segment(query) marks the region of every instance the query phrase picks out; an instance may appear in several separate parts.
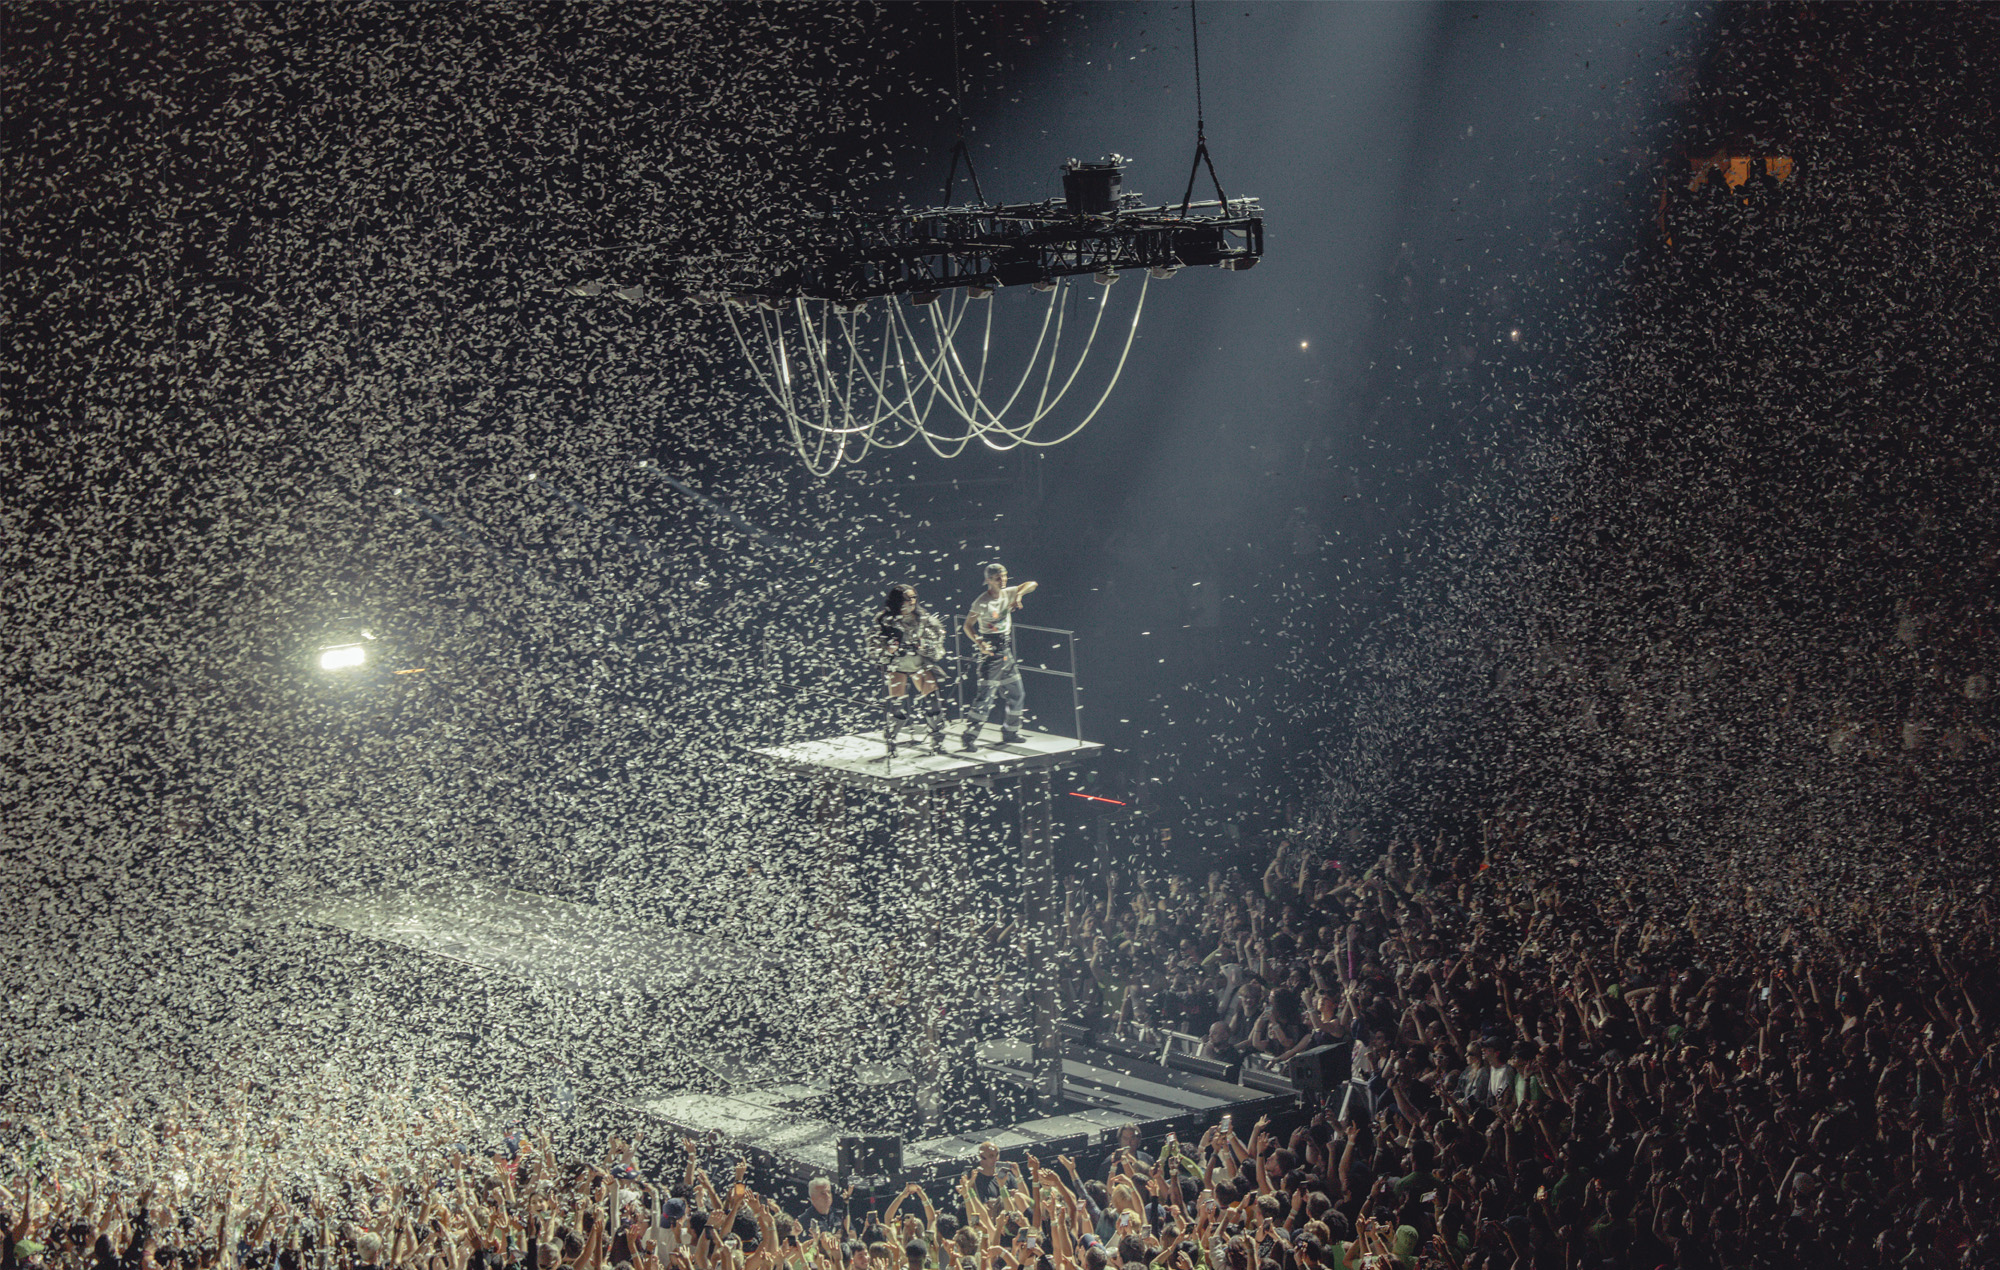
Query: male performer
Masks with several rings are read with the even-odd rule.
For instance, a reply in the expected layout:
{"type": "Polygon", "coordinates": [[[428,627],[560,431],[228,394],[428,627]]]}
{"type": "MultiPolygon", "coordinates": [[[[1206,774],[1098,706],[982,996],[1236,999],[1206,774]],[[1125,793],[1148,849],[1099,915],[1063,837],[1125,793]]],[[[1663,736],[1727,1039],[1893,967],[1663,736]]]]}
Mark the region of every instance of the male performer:
{"type": "Polygon", "coordinates": [[[877,662],[883,666],[888,694],[885,741],[893,753],[901,727],[911,719],[906,699],[909,684],[914,681],[919,695],[919,708],[929,727],[932,750],[941,752],[944,748],[945,708],[938,689],[937,667],[943,655],[944,630],[941,621],[920,605],[914,586],[898,583],[889,589],[869,635],[869,650],[877,662]]]}
{"type": "Polygon", "coordinates": [[[985,569],[986,591],[973,601],[963,627],[980,654],[977,702],[966,716],[961,748],[975,750],[980,729],[989,716],[997,696],[1005,698],[1001,743],[1020,742],[1025,696],[1013,638],[1012,612],[1020,608],[1024,597],[1038,588],[1034,580],[1010,586],[1005,566],[994,562],[985,569]]]}

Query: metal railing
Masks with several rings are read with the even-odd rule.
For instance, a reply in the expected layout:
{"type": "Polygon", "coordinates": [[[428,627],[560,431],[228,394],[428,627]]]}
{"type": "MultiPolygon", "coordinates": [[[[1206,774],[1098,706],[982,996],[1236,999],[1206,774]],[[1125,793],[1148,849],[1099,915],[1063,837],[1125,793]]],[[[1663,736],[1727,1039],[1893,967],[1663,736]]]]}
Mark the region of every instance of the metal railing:
{"type": "MultiPolygon", "coordinates": [[[[1081,712],[1080,687],[1076,671],[1076,633],[1071,630],[1042,627],[1014,622],[1016,659],[1021,670],[1068,680],[1071,691],[1073,722],[1070,738],[1081,743],[1081,712]],[[1024,655],[1024,643],[1019,632],[1028,632],[1061,637],[1050,645],[1050,649],[1066,651],[1069,670],[1049,669],[1045,663],[1031,664],[1024,655]]],[[[954,628],[954,660],[959,665],[977,665],[977,656],[968,657],[963,625],[954,628]]],[[[961,718],[968,704],[966,694],[974,675],[960,674],[954,677],[961,718]]]]}

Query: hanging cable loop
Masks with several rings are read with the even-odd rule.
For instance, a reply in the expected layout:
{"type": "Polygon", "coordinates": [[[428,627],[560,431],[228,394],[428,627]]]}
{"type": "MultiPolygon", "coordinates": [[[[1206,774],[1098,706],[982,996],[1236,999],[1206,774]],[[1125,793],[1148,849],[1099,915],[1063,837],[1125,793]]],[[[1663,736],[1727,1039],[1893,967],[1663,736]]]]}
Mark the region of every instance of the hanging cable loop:
{"type": "Polygon", "coordinates": [[[993,450],[1061,445],[1100,415],[1129,366],[1151,282],[1191,268],[1250,269],[1263,254],[1263,214],[1257,198],[1227,199],[1207,146],[1197,18],[1191,3],[1197,104],[1196,159],[1179,212],[1120,193],[1121,156],[1065,169],[1063,196],[1030,203],[988,204],[979,185],[966,134],[956,6],[953,10],[953,88],[960,126],[941,206],[916,210],[832,212],[797,244],[796,265],[781,273],[729,282],[721,293],[727,321],[756,384],[786,421],[792,444],[809,470],[823,476],[878,451],[919,444],[940,457],[954,457],[975,444],[993,450]],[[951,207],[961,160],[981,205],[951,207]],[[1217,205],[1192,205],[1192,187],[1204,166],[1216,187],[1217,205]]]}

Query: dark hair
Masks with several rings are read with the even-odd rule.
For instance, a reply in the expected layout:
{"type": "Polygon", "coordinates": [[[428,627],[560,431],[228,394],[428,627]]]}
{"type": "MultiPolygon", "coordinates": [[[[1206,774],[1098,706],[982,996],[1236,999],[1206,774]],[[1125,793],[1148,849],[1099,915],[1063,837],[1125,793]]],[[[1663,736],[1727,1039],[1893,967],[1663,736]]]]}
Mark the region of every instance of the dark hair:
{"type": "Polygon", "coordinates": [[[1272,991],[1270,998],[1270,1009],[1274,1020],[1289,1027],[1303,1023],[1303,1013],[1300,995],[1296,990],[1288,986],[1281,986],[1272,991]]]}
{"type": "Polygon", "coordinates": [[[900,614],[904,611],[913,594],[913,588],[904,582],[892,585],[885,594],[883,601],[884,612],[891,615],[900,614]]]}
{"type": "Polygon", "coordinates": [[[989,578],[999,575],[1007,571],[1003,563],[996,561],[990,563],[985,566],[984,575],[989,578]]]}
{"type": "Polygon", "coordinates": [[[1128,1265],[1144,1264],[1148,1259],[1146,1242],[1141,1236],[1128,1233],[1118,1239],[1118,1254],[1121,1261],[1128,1265]]]}

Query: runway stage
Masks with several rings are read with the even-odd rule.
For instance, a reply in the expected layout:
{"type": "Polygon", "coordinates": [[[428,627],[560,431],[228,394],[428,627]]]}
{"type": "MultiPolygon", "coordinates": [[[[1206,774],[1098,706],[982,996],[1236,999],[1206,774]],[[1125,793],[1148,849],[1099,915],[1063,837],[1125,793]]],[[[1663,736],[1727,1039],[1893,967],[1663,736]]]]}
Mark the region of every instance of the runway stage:
{"type": "MultiPolygon", "coordinates": [[[[588,1032],[631,1036],[635,1022],[653,1043],[653,1060],[629,1062],[587,1091],[596,1102],[683,1132],[725,1140],[753,1160],[766,1183],[798,1182],[839,1169],[841,1138],[869,1132],[867,1105],[891,1102],[917,1113],[921,1101],[913,1073],[893,1066],[864,1066],[851,1071],[798,1070],[757,1043],[726,1045],[723,1029],[678,1027],[664,1011],[641,1023],[629,1015],[632,1002],[733,1005],[756,1030],[752,1014],[774,1010],[791,1019],[801,1003],[786,967],[767,949],[484,882],[460,881],[426,888],[323,899],[302,915],[306,921],[443,958],[518,982],[574,989],[578,1024],[588,1032]]],[[[1120,1125],[1136,1124],[1149,1142],[1172,1130],[1193,1139],[1225,1109],[1249,1116],[1296,1105],[1283,1078],[1247,1085],[1170,1066],[1163,1050],[1077,1033],[1062,1041],[1051,970],[1033,950],[1021,968],[1030,987],[1018,1039],[989,1041],[957,1059],[971,1085],[1012,1086],[1017,1093],[979,1106],[1037,1108],[1006,1122],[946,1134],[934,1121],[905,1135],[897,1181],[948,1177],[970,1166],[981,1140],[994,1140],[1008,1156],[1090,1151],[1113,1139],[1120,1125]]],[[[1094,757],[1102,745],[1031,729],[1009,744],[988,724],[975,749],[931,752],[927,739],[889,751],[879,730],[748,750],[762,761],[799,776],[886,794],[924,792],[1007,777],[1018,810],[1023,920],[1043,924],[1057,919],[1049,867],[1051,777],[1056,770],[1094,757]]]]}
{"type": "MultiPolygon", "coordinates": [[[[566,989],[576,1022],[591,1032],[633,1038],[633,1021],[616,1011],[631,999],[730,999],[772,989],[781,976],[769,953],[749,945],[612,916],[600,909],[478,881],[329,898],[297,915],[306,922],[393,944],[509,980],[566,989]]],[[[844,1119],[833,1073],[790,1068],[757,1047],[729,1046],[713,1031],[675,1027],[662,1017],[647,1049],[670,1051],[673,1061],[656,1066],[639,1061],[636,1045],[625,1052],[632,1061],[578,1082],[576,1092],[597,1104],[690,1135],[714,1135],[754,1161],[763,1185],[782,1185],[837,1171],[841,1137],[871,1131],[844,1119]]],[[[1225,1109],[1247,1119],[1295,1105],[1295,1097],[1264,1082],[1253,1087],[1163,1066],[1149,1047],[1076,1036],[1065,1046],[1061,1106],[1014,1121],[950,1133],[917,1131],[902,1143],[904,1166],[891,1181],[945,1179],[969,1167],[982,1140],[992,1139],[1008,1158],[1092,1150],[1110,1141],[1121,1124],[1135,1123],[1149,1142],[1172,1130],[1189,1140],[1225,1109]]],[[[975,1060],[987,1078],[1030,1090],[1039,1084],[1031,1048],[1024,1040],[999,1040],[979,1045],[975,1060]]],[[[909,1070],[866,1065],[839,1076],[850,1096],[913,1090],[909,1070]]],[[[555,1054],[575,1059],[578,1037],[545,1030],[539,1039],[555,1054]]]]}

